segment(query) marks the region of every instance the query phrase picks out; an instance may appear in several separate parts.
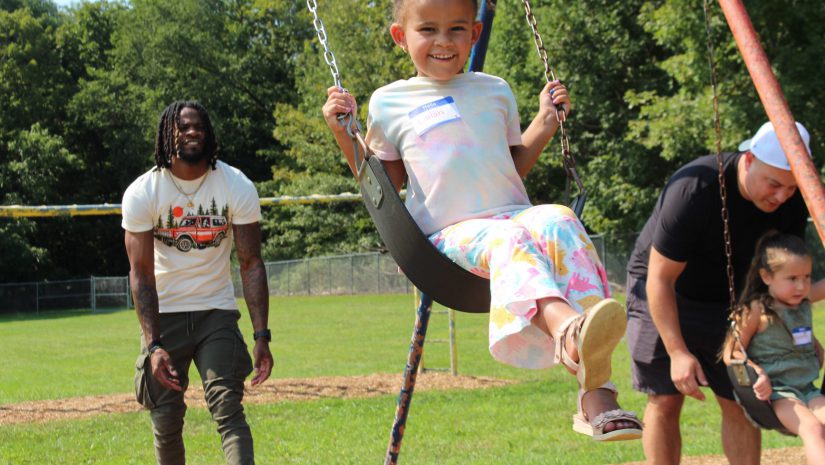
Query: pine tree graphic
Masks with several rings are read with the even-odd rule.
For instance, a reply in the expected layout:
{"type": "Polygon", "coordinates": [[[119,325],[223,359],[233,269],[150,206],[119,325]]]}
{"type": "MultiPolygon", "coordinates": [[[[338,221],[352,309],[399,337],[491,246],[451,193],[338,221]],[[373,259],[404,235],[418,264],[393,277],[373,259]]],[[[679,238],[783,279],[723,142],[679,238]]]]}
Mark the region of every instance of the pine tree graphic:
{"type": "Polygon", "coordinates": [[[210,213],[212,215],[218,215],[218,211],[216,202],[214,197],[213,197],[211,202],[210,213]]]}
{"type": "Polygon", "coordinates": [[[163,216],[159,215],[158,219],[157,228],[155,229],[162,229],[163,227],[162,217],[163,216]]]}
{"type": "Polygon", "coordinates": [[[172,206],[170,205],[167,217],[167,229],[172,229],[174,226],[174,216],[172,210],[172,206]]]}
{"type": "Polygon", "coordinates": [[[202,205],[199,204],[197,214],[198,216],[202,216],[206,214],[205,213],[203,209],[202,205]]]}

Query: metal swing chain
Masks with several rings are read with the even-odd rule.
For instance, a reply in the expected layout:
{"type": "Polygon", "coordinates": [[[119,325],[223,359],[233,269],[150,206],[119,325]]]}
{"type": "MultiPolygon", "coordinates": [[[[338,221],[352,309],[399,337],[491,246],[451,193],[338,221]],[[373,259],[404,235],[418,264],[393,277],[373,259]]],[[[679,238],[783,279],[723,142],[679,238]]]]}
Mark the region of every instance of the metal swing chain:
{"type": "MultiPolygon", "coordinates": [[[[340,75],[335,56],[329,46],[327,34],[323,22],[319,16],[317,10],[318,6],[316,0],[307,0],[307,8],[313,16],[313,24],[319,41],[324,49],[323,55],[332,75],[335,85],[344,92],[349,93],[342,85],[340,75]]],[[[360,124],[355,116],[351,113],[343,113],[338,115],[338,123],[345,127],[349,136],[351,137],[353,144],[355,164],[359,179],[362,171],[362,161],[366,159],[369,155],[369,150],[366,143],[362,137],[360,124]]]]}
{"type": "Polygon", "coordinates": [[[324,25],[317,12],[317,2],[314,0],[307,0],[307,8],[313,16],[313,25],[319,40],[324,49],[324,53],[323,55],[333,77],[335,85],[340,88],[342,88],[340,75],[335,57],[328,45],[327,34],[324,25]]]}
{"type": "MultiPolygon", "coordinates": [[[[560,138],[563,166],[569,181],[571,179],[576,182],[578,188],[583,192],[583,186],[576,172],[576,163],[571,153],[569,140],[567,134],[563,121],[565,117],[565,113],[563,109],[557,109],[557,118],[559,122],[560,138]]],[[[540,34],[538,30],[536,17],[533,13],[529,0],[521,0],[524,6],[526,19],[531,28],[536,49],[544,67],[545,78],[548,83],[556,80],[555,72],[551,67],[549,63],[546,50],[540,34]]]]}
{"type": "Polygon", "coordinates": [[[729,317],[735,341],[747,358],[741,342],[740,332],[734,317],[734,313],[736,306],[736,297],[734,271],[732,261],[732,243],[729,222],[729,212],[727,208],[727,191],[725,182],[721,143],[721,124],[719,112],[719,104],[717,90],[717,73],[710,20],[710,5],[709,0],[703,0],[707,44],[713,107],[716,151],[716,157],[718,168],[718,178],[721,203],[721,214],[723,225],[724,250],[726,258],[726,271],[729,294],[729,317]]]}

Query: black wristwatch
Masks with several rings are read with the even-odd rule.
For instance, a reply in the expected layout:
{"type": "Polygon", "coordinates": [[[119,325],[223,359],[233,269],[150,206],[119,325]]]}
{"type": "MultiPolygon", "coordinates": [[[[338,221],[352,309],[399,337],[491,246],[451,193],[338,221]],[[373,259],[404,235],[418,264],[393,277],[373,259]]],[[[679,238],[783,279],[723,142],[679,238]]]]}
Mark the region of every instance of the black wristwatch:
{"type": "Polygon", "coordinates": [[[161,341],[158,339],[154,339],[156,340],[151,341],[149,345],[147,350],[150,355],[152,354],[159,349],[163,348],[161,341]]]}
{"type": "Polygon", "coordinates": [[[253,339],[257,341],[257,339],[261,338],[265,338],[267,342],[271,342],[271,333],[270,329],[263,329],[265,330],[255,331],[253,334],[253,339]]]}

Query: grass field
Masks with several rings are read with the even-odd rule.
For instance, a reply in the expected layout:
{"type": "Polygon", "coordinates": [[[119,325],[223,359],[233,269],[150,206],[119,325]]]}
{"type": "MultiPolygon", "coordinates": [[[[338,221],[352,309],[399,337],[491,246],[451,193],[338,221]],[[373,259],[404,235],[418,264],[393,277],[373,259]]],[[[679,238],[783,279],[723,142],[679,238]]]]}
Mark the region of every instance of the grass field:
{"type": "MultiPolygon", "coordinates": [[[[400,456],[401,464],[608,464],[644,459],[639,441],[601,445],[571,431],[570,419],[575,407],[575,381],[560,368],[542,371],[518,370],[494,362],[486,350],[487,315],[457,314],[459,374],[505,378],[519,381],[510,386],[468,391],[416,392],[400,456]]],[[[0,352],[5,360],[0,370],[0,404],[80,396],[130,392],[138,342],[137,319],[131,311],[100,314],[77,313],[0,317],[0,352]]],[[[400,382],[415,314],[410,296],[346,296],[330,297],[272,298],[271,305],[272,348],[276,361],[273,377],[284,378],[397,373],[400,382]]],[[[339,399],[247,405],[247,415],[253,429],[258,464],[361,464],[382,463],[395,406],[395,395],[360,399],[339,399]]],[[[0,464],[145,464],[154,462],[148,414],[142,412],[100,416],[93,418],[0,426],[0,464]]],[[[718,438],[718,409],[715,402],[688,401],[683,416],[684,453],[690,455],[721,453],[718,438]]],[[[218,436],[207,410],[192,407],[188,412],[185,433],[188,464],[223,464],[218,436]]],[[[622,392],[622,405],[641,412],[646,398],[630,389],[628,354],[623,344],[614,356],[615,381],[622,392]]],[[[428,345],[424,353],[427,365],[448,366],[447,345],[428,345]]],[[[765,448],[800,445],[799,440],[768,432],[764,436],[765,448]]],[[[446,316],[432,316],[429,338],[446,336],[446,316]]],[[[247,315],[241,320],[244,334],[252,334],[247,315]]],[[[816,316],[815,327],[823,327],[825,316],[816,316]]],[[[192,370],[192,384],[197,383],[197,373],[192,370]]]]}

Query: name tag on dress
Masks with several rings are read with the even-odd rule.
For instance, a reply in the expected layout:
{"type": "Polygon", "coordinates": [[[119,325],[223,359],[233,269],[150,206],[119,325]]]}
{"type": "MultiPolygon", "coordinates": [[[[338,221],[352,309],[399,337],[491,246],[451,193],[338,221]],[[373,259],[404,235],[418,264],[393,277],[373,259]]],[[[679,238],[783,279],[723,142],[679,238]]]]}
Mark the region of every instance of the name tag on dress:
{"type": "Polygon", "coordinates": [[[812,343],[812,329],[809,327],[797,327],[792,330],[794,344],[798,346],[812,343]]]}
{"type": "Polygon", "coordinates": [[[434,127],[448,122],[457,120],[461,118],[452,96],[448,96],[423,105],[409,112],[408,115],[415,131],[419,136],[423,135],[434,127]]]}

